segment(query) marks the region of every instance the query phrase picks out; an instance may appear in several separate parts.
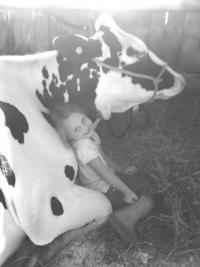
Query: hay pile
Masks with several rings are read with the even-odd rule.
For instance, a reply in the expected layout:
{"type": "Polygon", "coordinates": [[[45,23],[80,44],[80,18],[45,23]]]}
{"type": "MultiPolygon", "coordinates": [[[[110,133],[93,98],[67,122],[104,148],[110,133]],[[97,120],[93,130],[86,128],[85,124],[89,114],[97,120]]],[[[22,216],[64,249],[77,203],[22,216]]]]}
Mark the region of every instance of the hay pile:
{"type": "MultiPolygon", "coordinates": [[[[200,137],[200,124],[198,118],[194,112],[194,102],[197,110],[196,96],[196,92],[191,96],[191,90],[188,96],[188,92],[166,103],[160,102],[149,106],[136,115],[134,115],[132,126],[123,139],[116,139],[108,130],[108,126],[104,123],[100,133],[104,138],[103,146],[105,151],[116,161],[120,163],[124,166],[134,164],[141,170],[152,178],[155,183],[154,191],[160,196],[154,213],[139,225],[138,230],[141,240],[150,242],[156,247],[164,253],[177,254],[187,251],[198,251],[200,247],[200,137]],[[140,123],[143,119],[143,124],[140,123]]],[[[123,121],[121,117],[117,122],[117,116],[113,117],[111,121],[113,129],[118,133],[122,133],[125,125],[128,121],[126,113],[123,121]]]]}

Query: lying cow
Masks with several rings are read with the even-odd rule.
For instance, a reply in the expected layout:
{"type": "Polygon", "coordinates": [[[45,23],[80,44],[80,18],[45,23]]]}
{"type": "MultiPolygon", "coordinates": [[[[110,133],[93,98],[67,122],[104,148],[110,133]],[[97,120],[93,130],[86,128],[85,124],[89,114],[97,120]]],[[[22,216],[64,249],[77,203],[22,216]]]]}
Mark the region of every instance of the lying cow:
{"type": "Polygon", "coordinates": [[[73,101],[82,105],[90,116],[94,118],[97,113],[101,113],[104,119],[109,119],[112,112],[122,112],[137,105],[160,98],[167,99],[180,93],[184,86],[184,78],[173,70],[148,49],[146,45],[139,39],[121,30],[110,17],[103,15],[96,20],[96,33],[90,39],[79,35],[60,37],[54,40],[55,51],[23,56],[2,56],[0,60],[0,167],[0,225],[0,265],[19,247],[21,240],[27,235],[35,244],[40,245],[48,244],[59,235],[67,231],[87,226],[96,227],[105,221],[112,210],[109,201],[101,194],[74,184],[77,173],[77,163],[71,148],[65,149],[56,132],[47,121],[43,115],[47,116],[49,110],[55,101],[64,102],[73,101]]]}

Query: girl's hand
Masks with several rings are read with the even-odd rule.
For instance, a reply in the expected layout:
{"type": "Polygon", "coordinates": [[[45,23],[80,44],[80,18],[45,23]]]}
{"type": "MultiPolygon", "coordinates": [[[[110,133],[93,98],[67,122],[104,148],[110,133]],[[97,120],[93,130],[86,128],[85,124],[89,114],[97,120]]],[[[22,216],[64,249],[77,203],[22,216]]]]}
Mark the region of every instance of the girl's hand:
{"type": "Polygon", "coordinates": [[[124,192],[123,201],[128,204],[129,204],[133,203],[138,200],[138,198],[136,194],[132,191],[131,190],[129,191],[125,193],[124,192]]]}
{"type": "Polygon", "coordinates": [[[123,169],[123,173],[127,175],[135,174],[137,172],[137,168],[134,166],[129,166],[123,169]]]}

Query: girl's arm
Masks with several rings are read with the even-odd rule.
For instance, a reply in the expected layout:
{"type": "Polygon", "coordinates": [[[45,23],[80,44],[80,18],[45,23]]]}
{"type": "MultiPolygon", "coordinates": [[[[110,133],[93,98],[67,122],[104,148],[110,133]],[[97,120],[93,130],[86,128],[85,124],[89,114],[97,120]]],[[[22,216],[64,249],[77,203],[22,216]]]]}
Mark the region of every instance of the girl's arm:
{"type": "Polygon", "coordinates": [[[136,195],[120,178],[110,170],[105,165],[99,157],[98,157],[88,162],[90,163],[87,163],[101,178],[111,186],[122,192],[124,196],[124,202],[127,203],[132,203],[136,200],[138,199],[136,195]]]}
{"type": "Polygon", "coordinates": [[[120,165],[116,164],[110,157],[108,157],[102,150],[101,148],[100,151],[102,155],[109,167],[115,171],[115,172],[119,173],[123,173],[123,169],[120,165]]]}
{"type": "Polygon", "coordinates": [[[100,149],[101,153],[103,156],[103,157],[107,163],[109,167],[113,169],[116,173],[122,173],[127,175],[131,175],[137,172],[137,168],[134,166],[123,167],[119,165],[116,163],[101,150],[103,149],[100,149]]]}

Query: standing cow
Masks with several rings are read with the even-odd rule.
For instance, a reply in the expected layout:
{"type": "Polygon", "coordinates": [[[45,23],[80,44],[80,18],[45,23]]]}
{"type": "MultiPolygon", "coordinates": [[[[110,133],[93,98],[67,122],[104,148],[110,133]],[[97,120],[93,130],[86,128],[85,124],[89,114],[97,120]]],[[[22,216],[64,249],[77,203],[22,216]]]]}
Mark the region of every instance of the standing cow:
{"type": "Polygon", "coordinates": [[[52,104],[56,101],[61,102],[74,101],[81,105],[93,119],[97,113],[101,113],[104,119],[109,119],[112,112],[122,112],[137,105],[160,98],[167,99],[182,92],[184,85],[184,78],[173,70],[148,49],[146,45],[139,39],[121,30],[109,16],[103,15],[96,20],[96,33],[90,39],[77,35],[60,37],[54,40],[55,51],[22,56],[1,56],[0,61],[0,183],[0,250],[0,266],[18,247],[26,234],[37,245],[48,244],[59,235],[67,231],[85,227],[96,227],[105,221],[112,211],[110,203],[101,193],[84,188],[74,184],[77,172],[77,163],[71,148],[64,148],[56,132],[48,122],[43,115],[47,117],[52,104]]]}

